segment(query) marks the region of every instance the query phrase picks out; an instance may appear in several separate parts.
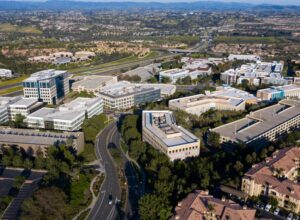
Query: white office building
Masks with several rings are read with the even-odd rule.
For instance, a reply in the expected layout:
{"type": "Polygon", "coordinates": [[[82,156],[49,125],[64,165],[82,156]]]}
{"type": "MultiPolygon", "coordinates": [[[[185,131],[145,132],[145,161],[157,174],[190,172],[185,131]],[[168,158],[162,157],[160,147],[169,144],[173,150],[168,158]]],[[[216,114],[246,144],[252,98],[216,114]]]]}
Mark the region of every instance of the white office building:
{"type": "Polygon", "coordinates": [[[237,60],[252,61],[256,61],[254,62],[261,60],[260,56],[256,55],[252,55],[240,54],[231,54],[228,56],[228,60],[231,61],[237,60]]]}
{"type": "Polygon", "coordinates": [[[101,114],[103,111],[103,99],[99,98],[78,98],[74,100],[69,103],[64,104],[57,108],[43,108],[27,116],[26,120],[28,127],[33,128],[51,129],[58,130],[71,131],[75,131],[80,130],[84,119],[93,117],[95,115],[101,114]]]}
{"type": "Polygon", "coordinates": [[[118,82],[118,80],[116,76],[103,76],[93,75],[91,76],[85,76],[83,79],[73,83],[72,86],[72,90],[77,92],[81,92],[83,91],[87,92],[92,93],[100,92],[104,86],[112,85],[118,82]]]}
{"type": "Polygon", "coordinates": [[[171,111],[143,111],[143,120],[142,124],[143,130],[143,140],[149,143],[149,144],[168,156],[171,161],[178,159],[182,160],[188,157],[198,156],[200,153],[200,140],[193,134],[182,127],[177,125],[174,115],[171,111]]]}
{"type": "Polygon", "coordinates": [[[257,91],[257,97],[263,100],[277,100],[282,99],[286,97],[296,98],[299,99],[300,97],[300,86],[296,85],[286,85],[284,86],[274,86],[266,89],[262,89],[257,91]]]}
{"type": "Polygon", "coordinates": [[[186,69],[181,69],[175,68],[177,69],[172,69],[159,72],[159,82],[162,82],[163,78],[168,78],[170,79],[172,84],[174,84],[176,83],[178,79],[182,79],[188,76],[190,76],[190,71],[186,69]]]}
{"type": "Polygon", "coordinates": [[[8,121],[9,119],[9,112],[8,114],[9,105],[19,100],[19,98],[17,97],[0,97],[0,124],[8,121]]]}
{"type": "Polygon", "coordinates": [[[40,101],[45,102],[49,104],[56,104],[62,100],[70,91],[69,80],[69,76],[67,72],[58,70],[49,69],[34,73],[30,77],[23,81],[23,87],[24,97],[30,98],[34,98],[40,101]]]}
{"type": "Polygon", "coordinates": [[[12,78],[13,76],[13,71],[8,69],[0,69],[0,78],[12,78]]]}
{"type": "Polygon", "coordinates": [[[117,83],[109,86],[103,87],[101,92],[98,93],[99,96],[103,98],[104,106],[105,108],[110,109],[116,110],[129,109],[135,106],[149,102],[153,102],[159,100],[161,97],[161,92],[160,88],[150,87],[144,87],[141,83],[140,85],[136,85],[126,81],[121,81],[117,83]]]}

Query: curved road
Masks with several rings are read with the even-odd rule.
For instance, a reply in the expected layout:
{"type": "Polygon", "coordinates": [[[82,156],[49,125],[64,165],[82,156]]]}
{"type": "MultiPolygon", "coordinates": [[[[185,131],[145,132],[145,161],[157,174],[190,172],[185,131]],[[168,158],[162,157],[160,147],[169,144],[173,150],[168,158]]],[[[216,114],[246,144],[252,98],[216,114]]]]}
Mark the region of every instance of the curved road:
{"type": "Polygon", "coordinates": [[[88,219],[91,220],[114,220],[117,215],[117,208],[116,203],[120,200],[121,196],[121,191],[120,187],[116,168],[113,160],[110,155],[108,151],[108,147],[112,144],[114,144],[113,138],[113,134],[114,130],[112,129],[115,125],[115,123],[112,123],[105,128],[99,136],[96,145],[96,154],[98,159],[100,160],[104,167],[105,173],[105,179],[100,190],[98,199],[90,213],[88,219]],[[110,195],[112,197],[113,203],[112,205],[109,205],[109,199],[110,195]]]}

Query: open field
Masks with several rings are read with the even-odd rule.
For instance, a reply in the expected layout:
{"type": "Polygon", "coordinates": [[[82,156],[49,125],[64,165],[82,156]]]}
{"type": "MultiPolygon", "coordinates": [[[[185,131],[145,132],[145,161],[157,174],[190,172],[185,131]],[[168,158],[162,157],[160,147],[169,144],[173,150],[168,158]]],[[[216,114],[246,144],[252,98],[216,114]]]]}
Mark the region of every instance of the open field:
{"type": "Polygon", "coordinates": [[[4,24],[0,24],[0,32],[17,32],[21,33],[38,34],[42,34],[42,31],[34,27],[30,26],[22,26],[12,25],[8,23],[2,23],[4,24]]]}
{"type": "Polygon", "coordinates": [[[218,36],[215,40],[216,43],[252,43],[257,44],[262,43],[269,44],[273,44],[286,42],[287,41],[282,38],[278,37],[269,37],[251,36],[218,36]]]}

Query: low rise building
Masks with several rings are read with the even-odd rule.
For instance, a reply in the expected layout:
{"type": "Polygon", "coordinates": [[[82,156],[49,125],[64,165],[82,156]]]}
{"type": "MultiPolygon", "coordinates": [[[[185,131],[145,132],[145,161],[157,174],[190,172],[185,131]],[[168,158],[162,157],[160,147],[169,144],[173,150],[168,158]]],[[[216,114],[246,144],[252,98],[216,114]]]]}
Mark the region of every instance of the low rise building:
{"type": "Polygon", "coordinates": [[[61,133],[45,131],[46,132],[28,129],[14,129],[6,127],[0,127],[0,144],[2,147],[11,146],[16,146],[23,149],[29,153],[36,153],[38,150],[43,152],[45,157],[47,154],[47,147],[55,145],[62,143],[72,146],[78,154],[84,149],[84,136],[83,132],[67,132],[61,133]]]}
{"type": "Polygon", "coordinates": [[[64,98],[68,94],[70,90],[69,79],[69,74],[65,71],[50,69],[34,73],[30,77],[23,81],[23,87],[24,97],[29,98],[34,98],[40,101],[45,102],[49,104],[56,104],[64,98]]]}
{"type": "Polygon", "coordinates": [[[159,72],[159,82],[162,82],[163,78],[167,78],[170,79],[172,84],[175,84],[179,78],[180,79],[187,77],[188,75],[189,77],[189,70],[181,69],[175,68],[177,69],[172,69],[159,72]]]}
{"type": "Polygon", "coordinates": [[[209,195],[207,191],[202,191],[198,190],[190,194],[183,200],[179,202],[175,209],[175,213],[170,220],[202,220],[206,219],[213,220],[256,220],[255,216],[256,210],[254,209],[248,208],[245,206],[243,207],[234,201],[225,199],[226,198],[219,199],[209,195]]]}
{"type": "Polygon", "coordinates": [[[16,115],[21,115],[25,117],[25,118],[30,114],[39,109],[44,105],[42,102],[37,102],[39,101],[34,98],[28,98],[18,97],[18,101],[17,99],[14,103],[9,104],[8,108],[9,118],[9,119],[13,121],[16,119],[16,115]]]}
{"type": "Polygon", "coordinates": [[[270,157],[266,158],[263,162],[253,165],[251,169],[246,173],[242,180],[242,191],[246,193],[250,196],[258,196],[262,195],[275,198],[278,202],[278,206],[294,211],[292,212],[300,213],[300,184],[297,180],[298,174],[300,167],[300,148],[296,147],[292,148],[288,148],[277,151],[270,157]]]}
{"type": "Polygon", "coordinates": [[[90,118],[103,112],[103,102],[101,98],[97,97],[98,98],[78,98],[72,101],[57,108],[43,108],[27,116],[26,121],[28,127],[33,128],[49,129],[69,131],[75,131],[80,130],[83,122],[85,118],[90,118]]]}
{"type": "Polygon", "coordinates": [[[9,105],[14,103],[18,101],[20,99],[17,97],[0,97],[0,124],[4,123],[8,121],[9,121],[9,105]]]}
{"type": "Polygon", "coordinates": [[[90,93],[94,93],[102,91],[102,88],[109,85],[112,85],[118,82],[118,80],[116,76],[100,76],[94,75],[92,76],[87,76],[85,77],[81,80],[72,84],[72,90],[78,92],[80,92],[85,91],[90,93]]]}
{"type": "Polygon", "coordinates": [[[252,112],[245,117],[239,120],[223,125],[216,128],[212,129],[213,132],[220,134],[221,142],[225,144],[238,143],[243,143],[247,145],[253,146],[258,148],[263,146],[267,143],[277,140],[280,136],[300,127],[300,101],[294,100],[282,100],[277,104],[252,112]]]}
{"type": "Polygon", "coordinates": [[[240,54],[231,54],[228,56],[228,60],[231,61],[237,60],[252,61],[256,61],[254,62],[261,60],[260,56],[256,55],[252,55],[240,54]]]}
{"type": "Polygon", "coordinates": [[[194,135],[185,129],[180,126],[176,125],[176,121],[174,116],[171,111],[143,111],[142,127],[143,131],[143,141],[149,142],[149,144],[168,156],[171,161],[178,159],[182,160],[188,157],[198,156],[200,153],[200,140],[194,135]]]}
{"type": "Polygon", "coordinates": [[[14,73],[12,70],[6,69],[0,69],[0,78],[12,78],[14,73]]]}
{"type": "Polygon", "coordinates": [[[280,86],[276,86],[265,89],[258,90],[257,93],[257,97],[263,100],[277,100],[282,99],[286,97],[290,97],[299,99],[300,97],[300,86],[295,85],[291,84],[291,85],[280,86]]]}
{"type": "Polygon", "coordinates": [[[198,115],[198,116],[207,111],[211,109],[222,110],[228,110],[241,111],[245,110],[245,100],[241,99],[242,98],[230,97],[225,97],[221,96],[209,95],[197,94],[199,95],[195,95],[176,99],[173,99],[169,101],[169,107],[172,109],[177,110],[181,110],[191,114],[198,115]]]}
{"type": "Polygon", "coordinates": [[[161,97],[161,91],[159,88],[149,87],[144,87],[141,85],[136,85],[126,81],[121,81],[115,84],[103,87],[101,92],[98,93],[99,96],[103,98],[104,106],[105,108],[110,109],[116,110],[129,109],[136,106],[149,102],[153,102],[159,100],[161,97]]]}
{"type": "Polygon", "coordinates": [[[135,85],[144,87],[145,88],[153,88],[160,89],[161,98],[165,98],[170,96],[174,94],[176,91],[176,85],[157,83],[154,84],[150,83],[145,83],[141,84],[135,84],[135,85]]]}

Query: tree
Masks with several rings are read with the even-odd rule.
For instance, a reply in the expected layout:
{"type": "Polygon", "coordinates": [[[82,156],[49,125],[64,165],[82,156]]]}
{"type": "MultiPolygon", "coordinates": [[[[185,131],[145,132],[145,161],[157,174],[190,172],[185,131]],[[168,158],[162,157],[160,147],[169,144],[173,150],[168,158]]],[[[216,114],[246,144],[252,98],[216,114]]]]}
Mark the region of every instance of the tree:
{"type": "Polygon", "coordinates": [[[22,128],[26,127],[26,123],[23,121],[25,120],[25,116],[21,115],[22,114],[18,114],[15,116],[14,125],[16,128],[22,128]]]}
{"type": "Polygon", "coordinates": [[[218,133],[211,131],[210,131],[208,135],[207,142],[210,147],[213,147],[219,149],[220,147],[220,135],[218,133]]]}
{"type": "Polygon", "coordinates": [[[26,158],[24,162],[24,168],[29,170],[30,169],[34,166],[33,165],[32,161],[28,158],[26,158]]]}
{"type": "Polygon", "coordinates": [[[171,79],[168,77],[162,77],[161,79],[161,83],[162,83],[166,84],[171,83],[171,79]]]}
{"type": "Polygon", "coordinates": [[[13,157],[12,164],[14,167],[22,167],[23,165],[23,159],[20,155],[16,155],[13,157]]]}

